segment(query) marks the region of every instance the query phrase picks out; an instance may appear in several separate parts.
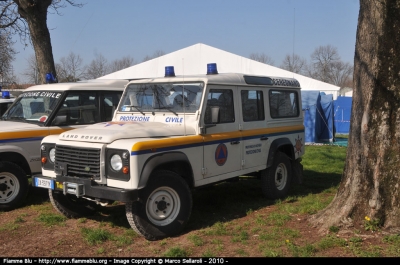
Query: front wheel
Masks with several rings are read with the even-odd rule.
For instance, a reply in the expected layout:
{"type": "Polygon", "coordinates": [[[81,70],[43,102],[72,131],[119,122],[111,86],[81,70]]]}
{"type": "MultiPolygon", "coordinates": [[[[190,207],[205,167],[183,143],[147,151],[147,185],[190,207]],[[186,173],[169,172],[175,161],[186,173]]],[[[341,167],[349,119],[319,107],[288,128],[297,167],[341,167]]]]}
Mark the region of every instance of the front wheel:
{"type": "Polygon", "coordinates": [[[291,165],[290,160],[287,155],[281,152],[277,152],[274,158],[273,165],[266,169],[261,171],[262,190],[265,196],[270,199],[281,199],[287,196],[290,187],[292,176],[291,165]]]}
{"type": "Polygon", "coordinates": [[[55,191],[49,189],[49,197],[52,204],[55,209],[60,213],[68,218],[77,218],[86,216],[94,214],[96,211],[96,203],[82,198],[78,198],[74,195],[69,194],[65,195],[61,192],[55,191]]]}
{"type": "Polygon", "coordinates": [[[28,179],[26,174],[24,170],[17,165],[13,163],[9,162],[0,162],[0,210],[11,210],[15,208],[20,205],[24,198],[27,196],[29,188],[28,179]]]}
{"type": "Polygon", "coordinates": [[[141,192],[139,196],[139,201],[131,202],[126,203],[126,214],[128,221],[133,229],[139,234],[150,240],[156,240],[175,235],[181,232],[188,221],[191,213],[192,205],[192,199],[190,190],[184,179],[174,172],[166,170],[160,170],[153,173],[146,187],[141,192]]]}

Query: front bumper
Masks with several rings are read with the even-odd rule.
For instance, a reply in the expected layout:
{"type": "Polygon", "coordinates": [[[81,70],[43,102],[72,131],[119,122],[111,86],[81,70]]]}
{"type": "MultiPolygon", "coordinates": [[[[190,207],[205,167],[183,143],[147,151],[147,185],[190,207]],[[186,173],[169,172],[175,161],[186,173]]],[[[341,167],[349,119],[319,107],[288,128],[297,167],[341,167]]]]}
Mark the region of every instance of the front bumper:
{"type": "Polygon", "coordinates": [[[124,202],[134,201],[138,199],[138,190],[126,190],[124,189],[98,185],[97,183],[89,179],[78,178],[74,177],[62,176],[56,176],[56,179],[52,178],[45,177],[39,176],[33,176],[32,184],[34,187],[45,188],[61,191],[65,194],[72,194],[78,197],[87,197],[124,202]]]}

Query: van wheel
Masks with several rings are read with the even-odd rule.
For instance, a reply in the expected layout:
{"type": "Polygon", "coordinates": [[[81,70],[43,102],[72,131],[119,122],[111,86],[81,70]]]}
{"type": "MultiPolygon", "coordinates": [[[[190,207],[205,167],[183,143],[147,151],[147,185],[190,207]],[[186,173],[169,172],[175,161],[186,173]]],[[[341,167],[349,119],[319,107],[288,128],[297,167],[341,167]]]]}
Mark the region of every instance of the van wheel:
{"type": "Polygon", "coordinates": [[[27,196],[29,188],[28,179],[26,174],[24,170],[17,165],[13,163],[9,162],[0,162],[0,210],[11,210],[15,208],[20,205],[23,200],[27,196]]]}
{"type": "Polygon", "coordinates": [[[60,213],[68,218],[78,218],[91,215],[96,212],[96,203],[91,201],[85,200],[87,199],[78,198],[74,195],[69,194],[65,195],[61,192],[55,191],[49,189],[49,194],[50,200],[54,208],[60,213]]]}
{"type": "Polygon", "coordinates": [[[188,221],[192,210],[192,198],[190,189],[184,179],[174,172],[166,170],[159,170],[152,174],[146,187],[139,193],[139,201],[131,202],[126,203],[126,214],[128,221],[131,226],[138,234],[143,236],[148,240],[156,240],[175,235],[181,232],[188,221]]]}
{"type": "Polygon", "coordinates": [[[290,160],[287,155],[281,152],[277,152],[274,158],[273,165],[266,169],[261,171],[262,190],[265,196],[270,199],[281,199],[287,196],[290,187],[292,176],[290,160]]]}

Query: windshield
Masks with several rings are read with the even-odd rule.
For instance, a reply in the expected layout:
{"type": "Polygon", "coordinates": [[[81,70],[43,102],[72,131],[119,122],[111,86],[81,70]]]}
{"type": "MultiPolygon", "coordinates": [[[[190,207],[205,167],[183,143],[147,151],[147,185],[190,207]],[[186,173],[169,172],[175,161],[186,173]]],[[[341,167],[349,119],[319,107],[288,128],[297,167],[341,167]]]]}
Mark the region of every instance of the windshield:
{"type": "Polygon", "coordinates": [[[10,108],[2,117],[3,120],[9,120],[30,121],[44,123],[47,119],[47,118],[56,106],[62,94],[61,92],[51,91],[41,92],[43,91],[35,91],[33,92],[27,92],[23,93],[16,99],[14,104],[10,108]]]}
{"type": "Polygon", "coordinates": [[[199,108],[203,91],[204,83],[160,83],[156,84],[152,84],[132,84],[127,87],[122,99],[122,103],[119,108],[119,111],[124,112],[141,112],[142,114],[145,112],[166,112],[170,111],[174,113],[186,112],[187,113],[195,113],[199,108]]]}

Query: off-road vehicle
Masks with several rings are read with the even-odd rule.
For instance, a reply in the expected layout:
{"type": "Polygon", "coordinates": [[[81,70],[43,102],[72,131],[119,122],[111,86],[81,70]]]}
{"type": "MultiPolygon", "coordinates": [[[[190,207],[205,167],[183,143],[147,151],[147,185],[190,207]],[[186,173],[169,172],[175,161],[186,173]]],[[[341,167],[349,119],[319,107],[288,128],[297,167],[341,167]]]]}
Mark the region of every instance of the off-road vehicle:
{"type": "Polygon", "coordinates": [[[127,85],[112,122],[104,122],[44,138],[42,142],[42,177],[35,178],[34,186],[48,188],[52,204],[61,213],[69,217],[76,217],[88,214],[96,203],[102,205],[112,201],[125,202],[127,220],[135,231],[149,240],[155,240],[174,235],[180,232],[189,219],[192,208],[191,189],[245,175],[260,176],[260,186],[267,198],[276,199],[285,197],[292,183],[301,182],[302,174],[301,156],[304,152],[304,129],[299,82],[293,79],[232,73],[218,74],[215,64],[209,64],[207,74],[195,76],[176,76],[172,67],[166,67],[165,77],[132,81],[127,85]]]}

